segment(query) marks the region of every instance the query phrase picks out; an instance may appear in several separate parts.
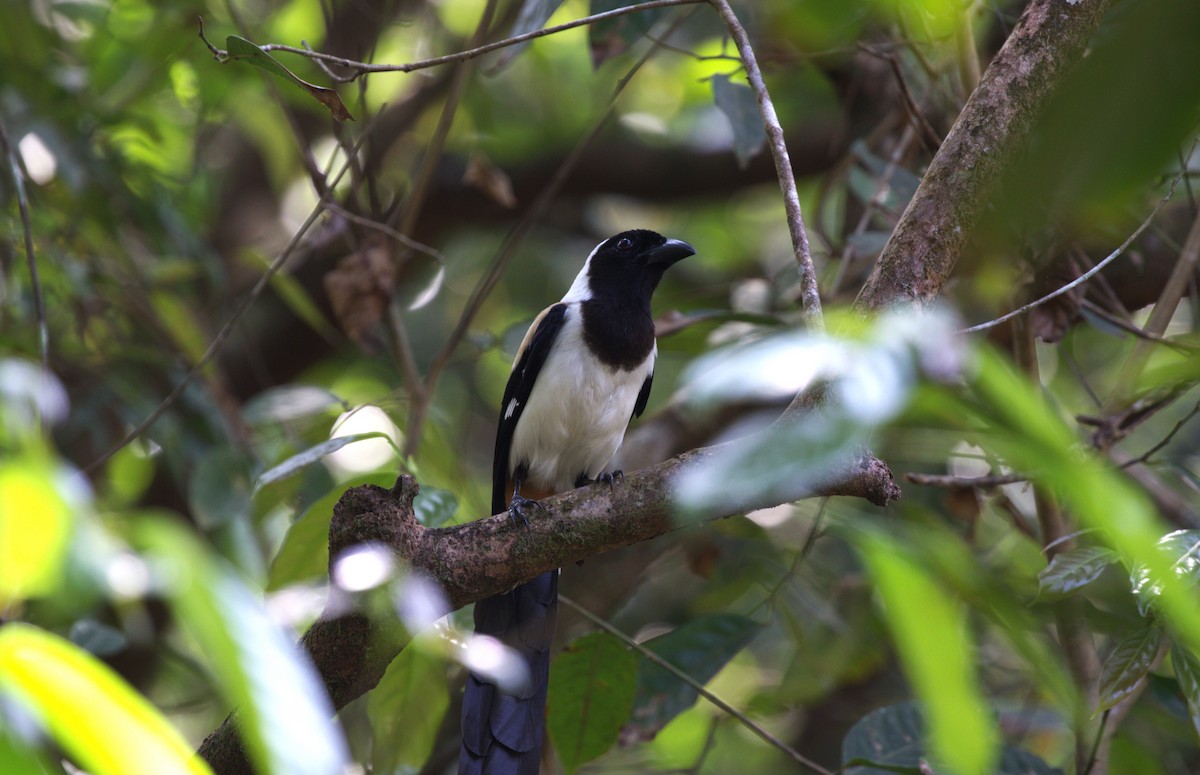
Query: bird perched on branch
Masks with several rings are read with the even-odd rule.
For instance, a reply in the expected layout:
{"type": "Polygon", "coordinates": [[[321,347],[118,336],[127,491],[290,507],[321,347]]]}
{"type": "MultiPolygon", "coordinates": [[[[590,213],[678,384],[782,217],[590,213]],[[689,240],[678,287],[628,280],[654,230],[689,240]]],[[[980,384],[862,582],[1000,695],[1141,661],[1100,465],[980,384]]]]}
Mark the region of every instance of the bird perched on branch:
{"type": "MultiPolygon", "coordinates": [[[[503,396],[493,462],[492,512],[509,511],[516,526],[537,515],[537,500],[600,480],[611,482],[621,474],[604,470],[621,444],[628,422],[643,412],[650,392],[657,349],[650,300],[666,269],[696,252],[689,244],[646,230],[630,230],[603,241],[593,250],[563,299],[537,315],[521,343],[503,396]]],[[[528,680],[517,690],[503,690],[487,677],[470,673],[463,700],[459,775],[537,775],[541,756],[550,654],[557,603],[558,570],[543,574],[504,593],[475,603],[475,633],[493,637],[518,653],[528,669],[528,680]]]]}

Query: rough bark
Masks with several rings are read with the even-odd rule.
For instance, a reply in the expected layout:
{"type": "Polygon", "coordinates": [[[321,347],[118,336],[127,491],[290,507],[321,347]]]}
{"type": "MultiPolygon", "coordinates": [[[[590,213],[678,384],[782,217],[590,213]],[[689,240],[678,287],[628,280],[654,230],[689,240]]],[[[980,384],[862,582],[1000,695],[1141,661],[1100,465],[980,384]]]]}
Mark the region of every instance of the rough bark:
{"type": "MultiPolygon", "coordinates": [[[[591,485],[542,501],[544,513],[517,529],[506,512],[448,528],[425,528],[414,518],[412,504],[420,488],[411,476],[402,475],[392,489],[364,485],[348,490],[336,504],[328,538],[331,564],[350,546],[375,542],[389,547],[407,566],[423,572],[440,584],[452,610],[506,590],[542,572],[583,560],[596,554],[641,542],[694,523],[674,520],[671,507],[672,481],[685,469],[705,463],[722,447],[710,447],[687,452],[651,468],[631,474],[612,486],[591,485]]],[[[337,710],[375,686],[404,643],[386,623],[375,623],[357,612],[318,619],[301,640],[337,710]]],[[[858,496],[882,507],[901,495],[885,463],[867,455],[854,462],[839,479],[814,488],[798,485],[784,496],[787,501],[830,495],[858,496]]],[[[198,751],[218,775],[249,775],[253,772],[237,734],[236,712],[204,740],[198,751]]],[[[746,491],[734,510],[704,515],[706,521],[779,504],[779,497],[765,499],[758,492],[746,491]]]]}
{"type": "Polygon", "coordinates": [[[1109,6],[1111,0],[1033,0],[1001,49],[992,61],[935,156],[884,249],[856,304],[862,311],[875,311],[900,304],[926,305],[938,298],[1002,173],[1023,146],[1034,123],[1069,69],[1078,61],[1109,6]]]}

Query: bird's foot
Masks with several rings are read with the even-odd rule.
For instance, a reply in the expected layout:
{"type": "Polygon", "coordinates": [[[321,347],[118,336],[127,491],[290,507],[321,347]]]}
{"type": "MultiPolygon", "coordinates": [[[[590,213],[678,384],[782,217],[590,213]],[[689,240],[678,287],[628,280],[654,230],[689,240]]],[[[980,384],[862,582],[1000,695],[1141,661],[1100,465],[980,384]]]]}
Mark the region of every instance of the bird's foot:
{"type": "Polygon", "coordinates": [[[608,484],[610,489],[616,481],[623,480],[624,475],[622,470],[617,469],[611,472],[602,472],[593,479],[581,474],[574,485],[580,487],[596,483],[601,483],[608,484]]]}
{"type": "Polygon", "coordinates": [[[509,508],[509,517],[515,525],[519,520],[527,528],[530,523],[529,517],[534,511],[545,513],[545,507],[538,501],[524,497],[518,494],[514,494],[510,501],[509,508]]]}

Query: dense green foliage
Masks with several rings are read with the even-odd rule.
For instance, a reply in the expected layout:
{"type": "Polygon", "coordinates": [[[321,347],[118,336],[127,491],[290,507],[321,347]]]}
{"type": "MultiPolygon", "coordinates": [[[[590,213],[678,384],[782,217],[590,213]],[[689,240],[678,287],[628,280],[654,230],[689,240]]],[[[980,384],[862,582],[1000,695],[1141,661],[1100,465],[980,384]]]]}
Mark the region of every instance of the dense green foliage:
{"type": "Polygon", "coordinates": [[[827,314],[827,334],[804,329],[796,261],[755,98],[725,27],[707,2],[655,8],[414,72],[360,72],[255,44],[305,45],[349,60],[407,64],[629,4],[614,0],[20,2],[0,20],[0,699],[0,773],[62,772],[61,758],[94,773],[204,772],[190,752],[236,706],[250,756],[262,773],[451,772],[470,611],[437,620],[437,592],[388,555],[362,551],[328,573],[327,533],[334,503],[348,487],[416,475],[418,519],[429,527],[486,516],[495,415],[514,351],[535,312],[562,294],[596,241],[624,228],[649,227],[697,246],[657,292],[661,351],[649,410],[622,453],[627,469],[764,427],[815,377],[828,385],[822,410],[802,424],[776,429],[684,482],[676,498],[681,523],[712,512],[744,489],[823,480],[867,446],[901,478],[905,497],[884,510],[854,498],[811,499],[698,525],[567,569],[547,728],[562,772],[813,772],[806,762],[849,772],[1107,772],[1181,775],[1200,770],[1200,402],[1196,130],[1200,112],[1200,9],[1192,0],[1119,0],[1003,180],[935,310],[865,322],[847,311],[956,114],[1020,15],[1022,2],[775,0],[732,4],[748,30],[788,142],[827,314]],[[294,641],[330,601],[391,619],[413,637],[376,688],[336,713],[294,641]],[[1172,197],[1126,254],[1090,282],[987,334],[961,332],[1064,285],[1116,248],[1170,191],[1172,197]]]}

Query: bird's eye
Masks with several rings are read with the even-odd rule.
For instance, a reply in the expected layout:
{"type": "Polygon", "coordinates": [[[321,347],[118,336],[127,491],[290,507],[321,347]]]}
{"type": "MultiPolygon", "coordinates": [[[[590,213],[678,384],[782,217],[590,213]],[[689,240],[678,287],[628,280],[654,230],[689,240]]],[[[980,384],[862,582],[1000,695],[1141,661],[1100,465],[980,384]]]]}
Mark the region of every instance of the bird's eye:
{"type": "Polygon", "coordinates": [[[618,250],[623,251],[627,251],[631,249],[633,245],[632,241],[628,238],[622,238],[617,242],[616,246],[618,250]]]}

